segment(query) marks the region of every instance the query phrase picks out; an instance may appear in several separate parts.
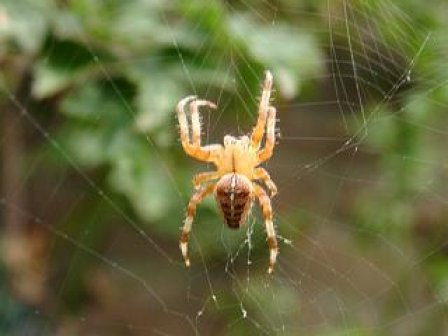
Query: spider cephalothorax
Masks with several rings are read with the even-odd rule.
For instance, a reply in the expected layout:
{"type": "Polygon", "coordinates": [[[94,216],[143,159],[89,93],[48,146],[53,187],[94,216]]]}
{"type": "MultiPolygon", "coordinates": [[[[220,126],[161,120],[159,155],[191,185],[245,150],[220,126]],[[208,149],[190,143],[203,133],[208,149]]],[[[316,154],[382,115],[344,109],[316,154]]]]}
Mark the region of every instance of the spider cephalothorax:
{"type": "Polygon", "coordinates": [[[211,108],[217,108],[214,103],[204,100],[199,100],[194,96],[189,96],[181,100],[176,107],[180,126],[180,135],[183,148],[187,154],[202,161],[215,163],[216,171],[200,173],[194,176],[193,181],[195,192],[188,203],[187,213],[180,240],[180,246],[186,265],[190,265],[188,254],[188,237],[196,210],[196,206],[208,195],[213,193],[228,227],[235,229],[239,228],[245,223],[255,198],[259,201],[265,221],[270,257],[268,272],[272,272],[278,252],[277,240],[272,219],[272,211],[270,199],[277,193],[277,189],[266,170],[258,166],[272,156],[275,140],[276,109],[269,105],[273,81],[271,73],[266,70],[261,99],[258,110],[258,120],[250,136],[243,136],[238,138],[228,135],[224,136],[224,146],[218,144],[201,146],[201,128],[199,114],[199,106],[207,106],[211,108]],[[188,120],[183,107],[188,104],[191,114],[191,126],[192,134],[190,139],[188,120]],[[264,147],[260,148],[265,130],[266,134],[264,147]],[[270,192],[269,196],[261,185],[261,181],[270,192]]]}

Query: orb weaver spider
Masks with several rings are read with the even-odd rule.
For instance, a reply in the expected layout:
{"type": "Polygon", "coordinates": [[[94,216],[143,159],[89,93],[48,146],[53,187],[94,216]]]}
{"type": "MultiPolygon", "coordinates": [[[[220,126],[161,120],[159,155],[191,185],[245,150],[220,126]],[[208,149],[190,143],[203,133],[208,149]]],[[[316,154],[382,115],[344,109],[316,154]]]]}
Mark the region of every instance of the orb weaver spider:
{"type": "Polygon", "coordinates": [[[257,198],[261,207],[265,223],[268,245],[270,253],[268,273],[272,273],[278,253],[278,246],[272,216],[271,198],[277,193],[277,188],[267,171],[258,165],[272,157],[275,141],[276,109],[269,105],[273,82],[273,77],[270,71],[266,71],[262,87],[262,94],[258,109],[258,120],[249,136],[234,137],[230,135],[224,136],[224,145],[216,144],[201,146],[201,127],[199,113],[199,107],[204,106],[214,109],[218,108],[214,103],[204,100],[200,100],[195,96],[189,96],[179,101],[177,105],[177,114],[180,127],[180,137],[184,151],[190,156],[204,162],[212,162],[216,167],[216,171],[198,173],[192,178],[195,191],[190,200],[187,208],[185,220],[180,238],[180,247],[186,266],[191,266],[188,254],[188,240],[197,205],[207,196],[213,193],[226,223],[229,228],[238,229],[245,223],[255,198],[257,198]],[[191,126],[192,134],[190,139],[188,120],[184,108],[188,103],[191,116],[191,126]],[[270,196],[259,183],[263,181],[270,193],[270,196]],[[266,130],[264,147],[260,146],[266,130]]]}

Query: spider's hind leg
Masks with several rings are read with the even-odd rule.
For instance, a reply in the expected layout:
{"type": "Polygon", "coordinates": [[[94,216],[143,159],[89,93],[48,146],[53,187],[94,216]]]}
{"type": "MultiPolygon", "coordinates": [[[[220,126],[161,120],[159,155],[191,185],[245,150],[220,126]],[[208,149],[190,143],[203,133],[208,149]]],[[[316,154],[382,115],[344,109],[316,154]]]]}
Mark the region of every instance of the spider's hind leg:
{"type": "Polygon", "coordinates": [[[195,192],[192,196],[189,202],[187,209],[187,213],[185,221],[183,226],[179,244],[186,266],[188,267],[190,266],[190,262],[188,254],[188,247],[189,233],[191,230],[193,219],[195,215],[197,205],[209,194],[215,189],[216,184],[211,184],[206,187],[195,192]]]}
{"type": "Polygon", "coordinates": [[[268,273],[272,273],[275,265],[278,252],[278,245],[276,235],[272,218],[272,209],[270,199],[262,187],[258,185],[254,185],[255,189],[256,196],[257,196],[260,204],[265,222],[266,229],[267,239],[270,255],[268,273]]]}

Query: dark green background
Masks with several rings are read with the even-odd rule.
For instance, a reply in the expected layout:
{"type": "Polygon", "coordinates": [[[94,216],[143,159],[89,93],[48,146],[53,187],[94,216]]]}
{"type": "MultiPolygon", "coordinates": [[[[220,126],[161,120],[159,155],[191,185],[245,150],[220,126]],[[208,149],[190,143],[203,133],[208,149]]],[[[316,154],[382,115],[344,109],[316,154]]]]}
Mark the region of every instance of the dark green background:
{"type": "Polygon", "coordinates": [[[0,100],[2,144],[0,210],[2,215],[0,281],[0,335],[447,335],[448,329],[447,188],[446,142],[448,138],[447,2],[434,0],[320,1],[265,0],[261,1],[66,0],[5,0],[0,3],[0,100]],[[192,94],[218,102],[218,111],[202,111],[203,143],[220,142],[224,134],[245,135],[255,121],[263,70],[270,69],[274,75],[275,88],[273,104],[278,110],[280,132],[274,157],[265,165],[280,189],[273,203],[281,251],[274,276],[266,276],[268,253],[260,211],[255,208],[246,228],[237,232],[225,229],[212,197],[199,206],[190,244],[192,267],[185,270],[177,244],[194,173],[213,168],[187,157],[180,146],[174,108],[180,98],[192,94]]]}

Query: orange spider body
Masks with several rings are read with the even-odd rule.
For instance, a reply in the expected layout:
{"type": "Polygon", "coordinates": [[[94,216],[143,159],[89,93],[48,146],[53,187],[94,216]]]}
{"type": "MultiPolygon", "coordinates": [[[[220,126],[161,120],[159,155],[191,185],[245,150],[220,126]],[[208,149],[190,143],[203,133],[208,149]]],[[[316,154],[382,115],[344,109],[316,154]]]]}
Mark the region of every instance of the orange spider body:
{"type": "Polygon", "coordinates": [[[261,207],[265,222],[268,244],[270,255],[268,272],[272,273],[278,252],[277,241],[272,218],[272,210],[270,200],[276,193],[277,189],[266,170],[258,165],[272,157],[275,141],[276,109],[269,105],[273,81],[271,73],[266,70],[262,94],[259,107],[257,122],[250,136],[243,136],[238,138],[228,135],[224,136],[224,145],[217,144],[201,146],[201,128],[199,114],[199,106],[207,106],[211,108],[217,108],[214,103],[204,100],[199,100],[194,96],[189,96],[181,100],[177,106],[177,111],[180,128],[180,135],[183,148],[187,154],[202,161],[213,163],[217,167],[216,171],[205,172],[194,175],[193,184],[196,190],[191,198],[187,208],[187,213],[180,240],[180,246],[186,265],[190,265],[188,254],[188,239],[197,205],[208,195],[213,193],[223,215],[225,223],[229,228],[237,229],[244,225],[251,210],[254,199],[257,198],[261,207]],[[192,134],[190,140],[190,129],[184,107],[189,104],[191,115],[191,126],[192,134]],[[260,184],[262,181],[270,192],[270,197],[260,184]],[[266,134],[263,148],[260,148],[264,134],[266,134]]]}

